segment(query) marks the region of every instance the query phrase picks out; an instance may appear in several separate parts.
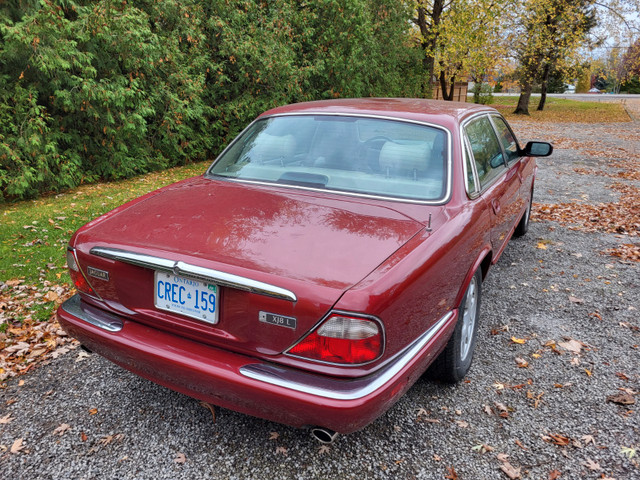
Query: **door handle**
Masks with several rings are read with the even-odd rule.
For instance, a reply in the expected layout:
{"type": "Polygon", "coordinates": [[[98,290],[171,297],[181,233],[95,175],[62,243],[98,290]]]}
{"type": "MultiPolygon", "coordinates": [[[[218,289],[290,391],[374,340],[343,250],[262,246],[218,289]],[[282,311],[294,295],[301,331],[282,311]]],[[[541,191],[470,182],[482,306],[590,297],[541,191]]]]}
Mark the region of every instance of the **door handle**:
{"type": "Polygon", "coordinates": [[[495,214],[499,214],[501,210],[501,208],[500,204],[498,200],[492,200],[492,202],[491,202],[493,210],[495,214]]]}

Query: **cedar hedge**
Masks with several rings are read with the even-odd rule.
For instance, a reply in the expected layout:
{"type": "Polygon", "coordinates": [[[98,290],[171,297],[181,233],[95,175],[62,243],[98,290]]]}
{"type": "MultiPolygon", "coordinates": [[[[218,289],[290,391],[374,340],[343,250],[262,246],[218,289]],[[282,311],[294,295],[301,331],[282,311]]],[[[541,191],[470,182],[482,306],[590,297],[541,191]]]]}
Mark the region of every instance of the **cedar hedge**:
{"type": "Polygon", "coordinates": [[[208,0],[77,1],[57,0],[13,0],[0,4],[0,201],[28,198],[73,187],[86,182],[119,179],[178,165],[212,159],[247,122],[269,107],[293,102],[338,97],[382,96],[419,96],[420,50],[411,43],[406,5],[395,0],[208,0]]]}

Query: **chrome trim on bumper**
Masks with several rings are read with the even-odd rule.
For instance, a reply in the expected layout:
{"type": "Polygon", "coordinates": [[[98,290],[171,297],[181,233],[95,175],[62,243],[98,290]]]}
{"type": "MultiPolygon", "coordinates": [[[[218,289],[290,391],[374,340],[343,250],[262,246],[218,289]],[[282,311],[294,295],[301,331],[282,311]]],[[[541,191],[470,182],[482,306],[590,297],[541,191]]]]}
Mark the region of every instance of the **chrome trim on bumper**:
{"type": "Polygon", "coordinates": [[[371,394],[385,385],[407,365],[445,325],[455,313],[450,311],[413,343],[404,350],[395,361],[378,372],[366,377],[346,380],[329,378],[276,366],[271,364],[250,364],[240,368],[240,373],[249,378],[293,390],[321,397],[338,400],[356,400],[371,394]]]}
{"type": "Polygon", "coordinates": [[[218,285],[293,302],[298,301],[296,296],[292,291],[248,278],[190,264],[180,261],[175,261],[159,257],[106,247],[93,247],[89,252],[94,255],[168,273],[185,276],[204,281],[212,282],[218,285]]]}
{"type": "Polygon", "coordinates": [[[102,329],[111,332],[119,332],[123,327],[123,322],[121,318],[116,315],[110,313],[81,302],[80,294],[76,294],[62,304],[61,308],[66,312],[75,317],[102,329]]]}

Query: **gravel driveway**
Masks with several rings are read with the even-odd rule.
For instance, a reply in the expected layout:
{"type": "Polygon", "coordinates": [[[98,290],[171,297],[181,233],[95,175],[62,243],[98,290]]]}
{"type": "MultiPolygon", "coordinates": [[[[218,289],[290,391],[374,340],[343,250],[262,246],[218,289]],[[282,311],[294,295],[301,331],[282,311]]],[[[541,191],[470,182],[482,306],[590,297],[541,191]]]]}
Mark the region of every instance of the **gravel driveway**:
{"type": "MultiPolygon", "coordinates": [[[[638,265],[600,253],[630,240],[619,235],[574,231],[555,223],[537,221],[524,238],[513,240],[483,285],[482,321],[474,364],[465,382],[449,387],[423,378],[386,414],[364,430],[338,439],[329,448],[320,446],[307,432],[219,409],[214,424],[211,412],[194,400],[134,376],[99,357],[75,350],[20,378],[12,379],[0,393],[0,479],[163,479],[185,478],[326,479],[333,478],[508,479],[626,479],[640,478],[640,413],[640,357],[639,282],[638,265]]],[[[576,173],[574,167],[608,171],[612,152],[640,152],[639,123],[599,125],[533,124],[512,122],[521,139],[550,138],[557,144],[554,156],[540,160],[535,200],[539,203],[578,202],[595,203],[616,201],[619,193],[604,187],[620,180],[638,188],[640,182],[576,173]]]]}

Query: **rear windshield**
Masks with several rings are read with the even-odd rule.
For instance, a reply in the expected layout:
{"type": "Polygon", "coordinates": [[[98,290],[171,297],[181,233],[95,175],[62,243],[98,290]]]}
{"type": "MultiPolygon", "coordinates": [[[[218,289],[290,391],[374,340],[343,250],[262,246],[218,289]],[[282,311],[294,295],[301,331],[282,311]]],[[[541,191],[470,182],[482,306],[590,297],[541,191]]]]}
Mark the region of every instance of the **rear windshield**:
{"type": "Polygon", "coordinates": [[[429,201],[439,201],[445,197],[448,174],[447,135],[445,131],[437,128],[400,121],[360,117],[316,115],[270,117],[256,121],[230,145],[208,170],[207,175],[242,180],[264,182],[351,193],[429,201]]]}

